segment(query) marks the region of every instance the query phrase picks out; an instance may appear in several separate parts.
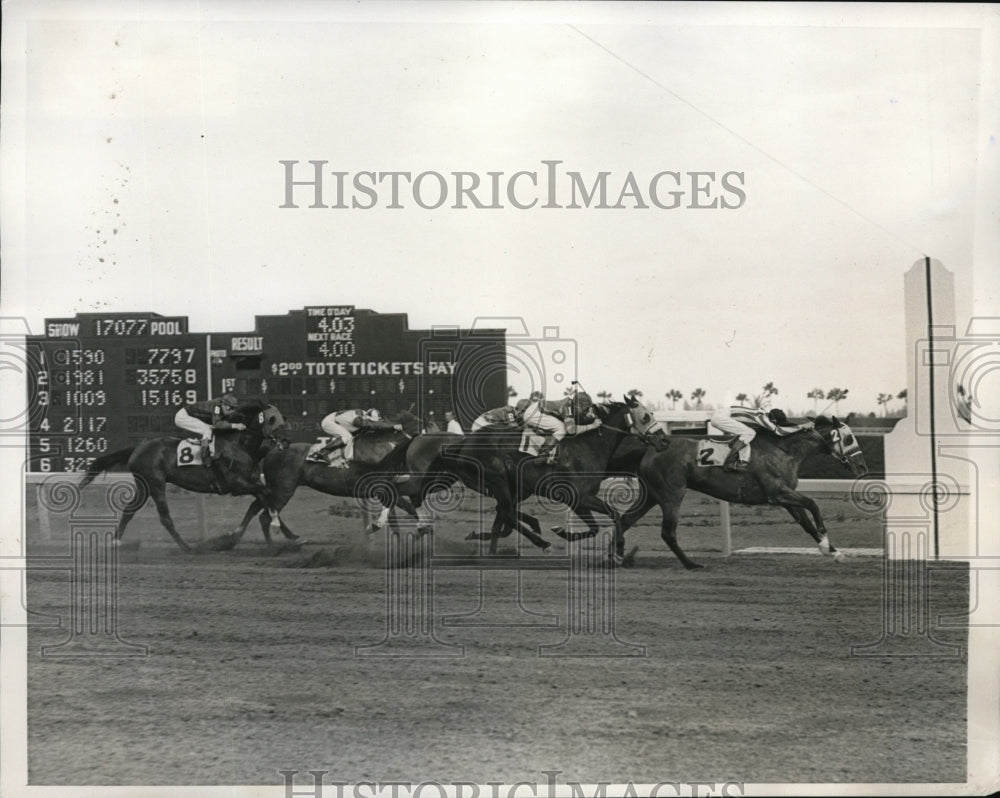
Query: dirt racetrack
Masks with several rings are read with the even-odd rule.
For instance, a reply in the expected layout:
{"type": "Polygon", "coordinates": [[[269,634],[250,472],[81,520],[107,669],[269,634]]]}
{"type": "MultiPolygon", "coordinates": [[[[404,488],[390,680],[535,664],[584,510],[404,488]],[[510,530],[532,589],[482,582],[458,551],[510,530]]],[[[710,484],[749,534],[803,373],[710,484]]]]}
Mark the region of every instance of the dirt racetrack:
{"type": "MultiPolygon", "coordinates": [[[[426,573],[418,568],[386,572],[382,538],[367,539],[349,502],[302,490],[283,517],[311,542],[299,551],[265,547],[256,525],[235,550],[185,555],[163,533],[151,507],[138,514],[125,539],[141,545],[119,550],[117,630],[123,641],[149,649],[145,656],[62,656],[40,649],[67,641],[72,589],[69,570],[28,570],[28,609],[62,617],[62,628],[33,624],[28,637],[29,784],[282,785],[280,770],[298,770],[300,790],[311,786],[307,770],[327,770],[326,781],[546,782],[543,771],[562,771],[559,781],[918,782],[965,781],[967,696],[966,633],[962,627],[937,628],[940,615],[961,616],[968,608],[968,571],[958,568],[928,571],[928,618],[936,644],[914,634],[862,657],[851,649],[883,638],[885,573],[881,557],[859,556],[840,564],[814,553],[718,555],[717,504],[694,495],[685,500],[680,540],[706,568],[686,573],[658,539],[658,512],[628,536],[640,549],[634,566],[614,573],[614,639],[599,635],[585,639],[611,656],[548,656],[570,633],[570,576],[557,570],[528,570],[517,572],[448,569],[433,572],[433,596],[420,615],[434,635],[407,639],[441,656],[413,656],[413,647],[378,648],[390,629],[386,598],[391,578],[426,573]],[[454,617],[474,612],[481,602],[495,622],[558,625],[454,626],[454,617]],[[947,652],[946,645],[960,648],[958,656],[891,656],[922,651],[947,652]],[[397,656],[356,655],[365,649],[397,656]],[[293,567],[321,560],[326,567],[293,567]]],[[[733,507],[734,546],[809,546],[811,542],[780,509],[733,507]]],[[[820,500],[836,546],[879,547],[879,518],[858,511],[845,495],[820,500]]],[[[41,533],[32,487],[27,497],[28,555],[37,567],[69,553],[70,513],[52,516],[41,533]]],[[[450,554],[475,554],[478,545],[462,539],[477,517],[472,497],[435,527],[434,550],[450,554]]],[[[213,533],[229,530],[248,502],[209,496],[201,505],[213,533]]],[[[169,499],[181,532],[194,541],[199,499],[173,490],[169,499]]],[[[98,510],[101,491],[95,487],[77,511],[98,510]]],[[[562,518],[526,502],[547,527],[562,518]]],[[[567,544],[558,542],[553,557],[566,556],[567,544]]],[[[542,556],[521,546],[521,560],[542,556]]]]}

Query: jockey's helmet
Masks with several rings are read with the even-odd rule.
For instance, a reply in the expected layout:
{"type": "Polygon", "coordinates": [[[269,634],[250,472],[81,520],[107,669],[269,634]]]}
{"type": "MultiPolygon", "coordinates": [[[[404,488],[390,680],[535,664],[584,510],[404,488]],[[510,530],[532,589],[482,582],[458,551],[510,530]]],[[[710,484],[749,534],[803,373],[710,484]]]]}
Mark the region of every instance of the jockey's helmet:
{"type": "Polygon", "coordinates": [[[788,420],[786,415],[781,409],[776,408],[769,411],[767,415],[772,421],[780,426],[784,426],[788,425],[788,420]]]}
{"type": "Polygon", "coordinates": [[[234,408],[238,406],[238,401],[235,395],[230,392],[225,392],[220,397],[220,403],[228,407],[234,408]]]}
{"type": "Polygon", "coordinates": [[[523,415],[523,413],[528,407],[531,404],[531,400],[525,399],[521,399],[516,403],[515,407],[515,411],[523,415]]]}
{"type": "Polygon", "coordinates": [[[373,422],[377,422],[381,421],[381,415],[377,409],[372,408],[365,411],[365,418],[369,421],[373,422]]]}

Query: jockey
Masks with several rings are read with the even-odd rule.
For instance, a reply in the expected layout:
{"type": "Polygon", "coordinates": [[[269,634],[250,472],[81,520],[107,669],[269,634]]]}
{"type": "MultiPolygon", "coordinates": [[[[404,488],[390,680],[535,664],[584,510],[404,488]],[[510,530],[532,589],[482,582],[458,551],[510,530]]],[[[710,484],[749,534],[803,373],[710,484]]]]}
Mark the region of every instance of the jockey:
{"type": "Polygon", "coordinates": [[[500,425],[511,427],[522,426],[524,411],[529,404],[528,400],[520,400],[515,407],[508,405],[486,411],[474,420],[469,431],[474,432],[487,426],[500,425]]]}
{"type": "Polygon", "coordinates": [[[556,463],[557,448],[560,441],[568,434],[574,435],[598,428],[603,424],[599,418],[590,424],[578,424],[576,420],[581,410],[590,406],[592,402],[590,396],[582,392],[571,395],[556,403],[547,403],[539,392],[533,392],[530,402],[523,415],[524,424],[547,436],[551,436],[552,442],[543,447],[539,452],[539,456],[548,454],[547,464],[556,463]]]}
{"type": "Polygon", "coordinates": [[[723,432],[735,434],[738,438],[731,444],[731,450],[723,466],[727,471],[742,471],[747,469],[750,455],[750,443],[755,438],[757,429],[764,428],[780,436],[788,435],[813,426],[811,422],[797,425],[789,425],[786,414],[780,409],[747,408],[740,405],[717,410],[710,420],[710,424],[723,432]]]}
{"type": "Polygon", "coordinates": [[[323,432],[331,437],[330,442],[319,452],[329,457],[330,453],[340,448],[344,449],[344,462],[343,467],[347,467],[352,452],[348,446],[356,434],[363,429],[393,429],[399,431],[404,430],[401,424],[383,421],[380,412],[374,408],[369,410],[353,409],[335,412],[328,415],[321,421],[320,426],[323,432]]]}
{"type": "Polygon", "coordinates": [[[195,434],[201,440],[203,461],[207,466],[215,454],[213,430],[245,430],[245,425],[238,422],[228,422],[228,418],[238,406],[237,398],[230,392],[226,392],[217,399],[187,404],[179,409],[175,415],[175,425],[186,432],[195,434]]]}

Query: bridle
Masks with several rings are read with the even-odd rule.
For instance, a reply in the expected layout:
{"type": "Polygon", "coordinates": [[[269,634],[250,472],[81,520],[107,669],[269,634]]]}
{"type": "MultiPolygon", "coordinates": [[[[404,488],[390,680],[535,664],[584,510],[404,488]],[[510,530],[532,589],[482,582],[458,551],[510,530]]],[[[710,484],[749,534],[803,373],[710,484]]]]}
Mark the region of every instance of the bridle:
{"type": "Polygon", "coordinates": [[[655,423],[645,430],[639,430],[635,423],[632,409],[629,409],[626,416],[628,420],[628,428],[622,428],[602,423],[602,426],[597,430],[600,432],[606,429],[624,434],[635,438],[647,445],[651,445],[658,450],[662,450],[668,446],[670,443],[662,438],[657,438],[652,434],[648,432],[648,429],[654,427],[655,423]]]}
{"type": "Polygon", "coordinates": [[[264,413],[271,407],[278,413],[277,409],[272,405],[268,405],[259,410],[257,417],[257,433],[261,438],[261,446],[264,442],[268,442],[281,449],[287,449],[290,444],[287,438],[281,437],[280,439],[276,433],[286,427],[287,425],[283,418],[281,423],[274,426],[269,433],[264,431],[265,421],[264,413]]]}
{"type": "MultiPolygon", "coordinates": [[[[812,434],[818,437],[824,448],[827,453],[833,456],[844,465],[849,465],[849,458],[843,451],[842,439],[838,436],[837,440],[842,444],[838,447],[836,446],[814,427],[808,431],[812,434]]],[[[839,429],[838,427],[830,427],[829,431],[831,435],[839,429]]]]}

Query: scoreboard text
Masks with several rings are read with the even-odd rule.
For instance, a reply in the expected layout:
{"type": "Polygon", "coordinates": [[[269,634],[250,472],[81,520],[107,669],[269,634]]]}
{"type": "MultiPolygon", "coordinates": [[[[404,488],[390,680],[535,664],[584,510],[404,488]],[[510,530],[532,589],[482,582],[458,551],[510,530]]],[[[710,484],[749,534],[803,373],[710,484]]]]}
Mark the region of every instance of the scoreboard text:
{"type": "Polygon", "coordinates": [[[83,470],[95,457],[139,443],[144,437],[173,432],[173,416],[181,405],[208,396],[207,335],[187,333],[187,318],[166,318],[151,314],[91,316],[83,313],[78,319],[46,321],[47,338],[28,338],[29,361],[36,365],[33,377],[34,401],[41,411],[34,414],[29,436],[30,469],[38,472],[83,470]]]}
{"type": "Polygon", "coordinates": [[[173,420],[179,407],[233,390],[241,401],[262,396],[277,406],[287,419],[292,440],[312,440],[327,413],[355,407],[376,407],[387,415],[410,409],[425,421],[440,420],[446,409],[455,410],[466,427],[480,411],[506,403],[505,342],[503,330],[477,331],[473,341],[465,331],[430,349],[425,346],[433,332],[408,329],[405,314],[382,314],[348,305],[310,306],[281,316],[259,316],[253,332],[190,333],[187,317],[165,317],[154,313],[80,314],[73,318],[46,319],[45,336],[29,336],[30,392],[29,471],[40,472],[85,470],[96,457],[130,447],[150,438],[181,435],[173,420]],[[484,370],[483,352],[491,365],[484,370]]]}

